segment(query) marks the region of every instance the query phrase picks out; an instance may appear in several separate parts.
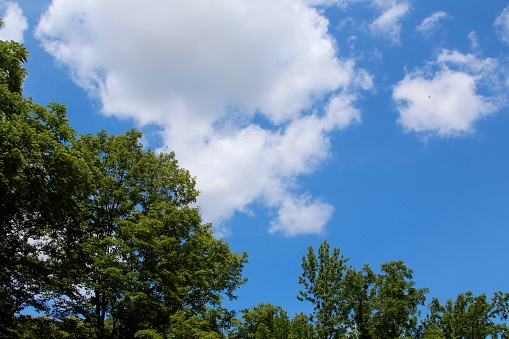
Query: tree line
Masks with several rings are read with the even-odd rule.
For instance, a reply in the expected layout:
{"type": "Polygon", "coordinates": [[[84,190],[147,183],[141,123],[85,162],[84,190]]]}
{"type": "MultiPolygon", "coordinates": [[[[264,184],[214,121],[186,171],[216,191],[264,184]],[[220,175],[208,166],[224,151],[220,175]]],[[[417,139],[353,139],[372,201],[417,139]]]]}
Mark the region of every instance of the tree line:
{"type": "Polygon", "coordinates": [[[23,82],[28,73],[23,66],[29,55],[24,46],[14,41],[0,41],[0,338],[274,338],[506,338],[508,330],[509,294],[497,291],[491,298],[466,292],[443,304],[433,298],[425,314],[420,314],[426,304],[427,289],[415,287],[412,270],[399,260],[382,264],[377,274],[367,265],[359,269],[352,268],[338,248],[331,249],[327,241],[303,256],[298,299],[313,304],[313,313],[290,316],[281,306],[263,303],[238,312],[224,307],[224,299],[236,299],[235,290],[247,281],[241,272],[248,261],[247,253],[234,253],[225,241],[214,237],[211,225],[203,222],[199,210],[194,204],[199,193],[195,187],[195,178],[178,164],[174,153],[155,153],[140,144],[141,133],[133,129],[118,135],[109,135],[105,130],[95,134],[78,135],[68,122],[65,105],[54,103],[42,106],[23,96],[23,82]],[[39,316],[27,315],[28,309],[39,316]]]}
{"type": "Polygon", "coordinates": [[[427,311],[423,313],[428,289],[415,287],[412,270],[401,261],[392,261],[381,265],[377,274],[366,264],[359,270],[348,265],[348,259],[342,255],[339,248],[331,248],[328,242],[324,241],[316,251],[311,246],[302,260],[302,273],[298,280],[303,288],[299,291],[298,299],[312,304],[314,311],[310,314],[299,313],[291,319],[282,307],[265,303],[243,310],[240,317],[235,320],[235,327],[229,333],[228,338],[250,338],[293,339],[306,338],[333,339],[340,338],[373,339],[415,338],[426,339],[461,339],[508,338],[509,334],[508,318],[509,304],[509,293],[497,292],[490,298],[483,294],[475,296],[470,292],[460,293],[455,300],[449,299],[443,304],[435,297],[427,306],[427,311]]]}

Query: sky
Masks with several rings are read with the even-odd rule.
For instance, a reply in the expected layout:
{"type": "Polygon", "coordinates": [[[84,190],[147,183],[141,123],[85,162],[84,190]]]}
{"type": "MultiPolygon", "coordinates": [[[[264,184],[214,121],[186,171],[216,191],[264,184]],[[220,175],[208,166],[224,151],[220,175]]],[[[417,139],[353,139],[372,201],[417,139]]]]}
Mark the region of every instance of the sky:
{"type": "Polygon", "coordinates": [[[382,262],[402,260],[413,269],[416,286],[429,288],[428,301],[435,296],[444,301],[470,289],[476,294],[509,291],[509,266],[507,240],[509,236],[509,1],[323,0],[194,0],[178,1],[90,0],[84,1],[46,0],[0,1],[0,14],[4,20],[0,38],[24,43],[30,54],[24,94],[40,104],[51,102],[66,104],[71,125],[80,133],[95,133],[104,128],[113,135],[134,127],[144,132],[143,145],[158,151],[175,151],[179,164],[196,177],[200,196],[198,201],[204,221],[213,223],[217,237],[223,237],[235,252],[248,251],[250,262],[243,271],[249,282],[238,290],[239,299],[226,305],[238,310],[264,302],[282,306],[291,315],[312,310],[310,305],[297,300],[302,258],[310,245],[316,249],[326,238],[333,247],[339,247],[352,266],[360,269],[365,262],[377,271],[382,262]]]}

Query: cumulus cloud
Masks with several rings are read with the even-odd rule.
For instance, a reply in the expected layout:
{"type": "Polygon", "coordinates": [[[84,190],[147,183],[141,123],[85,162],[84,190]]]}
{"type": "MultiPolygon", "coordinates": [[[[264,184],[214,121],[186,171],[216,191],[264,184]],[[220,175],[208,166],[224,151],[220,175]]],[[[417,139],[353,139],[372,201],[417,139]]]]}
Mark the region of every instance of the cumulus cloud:
{"type": "Polygon", "coordinates": [[[294,236],[301,233],[321,233],[323,230],[323,226],[329,219],[334,211],[333,207],[328,204],[317,201],[312,201],[308,195],[302,195],[304,196],[296,197],[290,196],[282,201],[281,205],[278,212],[278,218],[272,222],[269,232],[273,233],[278,231],[282,232],[287,236],[294,236]]]}
{"type": "Polygon", "coordinates": [[[500,40],[507,44],[509,44],[509,7],[508,5],[496,19],[494,23],[494,26],[496,30],[498,36],[500,40]]]}
{"type": "Polygon", "coordinates": [[[0,30],[0,40],[13,40],[23,44],[24,41],[24,31],[28,29],[28,23],[27,19],[23,14],[22,10],[17,3],[0,1],[0,11],[2,11],[2,18],[4,24],[0,30]]]}
{"type": "Polygon", "coordinates": [[[426,68],[419,69],[406,75],[393,89],[393,98],[396,102],[399,113],[399,122],[405,130],[428,134],[431,133],[440,136],[457,136],[474,132],[474,125],[479,119],[492,113],[506,103],[501,94],[499,86],[501,82],[497,74],[498,63],[492,58],[480,59],[472,54],[464,54],[457,51],[442,50],[435,60],[426,68]]]}
{"type": "Polygon", "coordinates": [[[437,11],[423,20],[416,28],[417,31],[428,37],[435,33],[440,26],[440,21],[448,17],[447,13],[446,13],[442,11],[437,11]]]}
{"type": "Polygon", "coordinates": [[[329,154],[331,133],[360,121],[360,114],[355,107],[356,89],[369,89],[372,85],[372,78],[365,70],[357,69],[353,60],[338,58],[335,43],[328,33],[328,21],[306,0],[217,1],[211,2],[187,1],[176,4],[159,1],[144,3],[141,8],[137,2],[124,0],[74,2],[54,0],[38,24],[36,34],[47,51],[68,68],[75,82],[101,101],[104,114],[135,119],[140,124],[156,124],[161,126],[164,145],[176,151],[180,164],[196,176],[201,194],[199,202],[205,220],[220,224],[237,212],[248,211],[250,203],[257,202],[277,211],[277,217],[270,226],[271,231],[292,235],[321,232],[332,212],[332,206],[314,198],[307,192],[302,192],[297,182],[300,175],[312,173],[329,154]],[[287,215],[295,206],[303,212],[300,224],[287,215]]]}
{"type": "Polygon", "coordinates": [[[399,44],[400,40],[401,24],[400,20],[409,12],[410,6],[408,3],[404,2],[399,3],[394,1],[373,0],[374,4],[384,9],[383,13],[374,20],[370,25],[371,32],[376,36],[388,38],[393,44],[399,44]]]}

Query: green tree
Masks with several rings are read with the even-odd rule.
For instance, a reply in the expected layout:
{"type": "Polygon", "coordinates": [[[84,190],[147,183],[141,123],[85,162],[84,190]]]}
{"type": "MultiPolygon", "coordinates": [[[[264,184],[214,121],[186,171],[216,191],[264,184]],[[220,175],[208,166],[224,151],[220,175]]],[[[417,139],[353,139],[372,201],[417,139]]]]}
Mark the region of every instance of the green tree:
{"type": "Polygon", "coordinates": [[[76,314],[83,316],[95,324],[98,338],[112,337],[131,338],[140,331],[150,329],[165,334],[183,314],[192,319],[212,320],[211,331],[220,332],[232,314],[220,307],[223,297],[235,298],[234,290],[246,280],[240,277],[247,255],[232,253],[225,241],[214,239],[210,224],[203,224],[197,207],[191,207],[199,192],[194,188],[195,181],[186,170],[179,167],[174,153],[157,155],[149,150],[144,150],[139,142],[140,132],[131,130],[124,134],[110,136],[104,131],[94,135],[83,136],[74,143],[73,150],[88,162],[92,170],[93,186],[85,199],[82,223],[68,226],[66,237],[60,245],[62,256],[53,258],[60,268],[59,275],[63,283],[55,304],[55,314],[60,317],[76,314]]]}
{"type": "Polygon", "coordinates": [[[312,339],[316,338],[315,328],[309,316],[301,313],[295,315],[291,321],[290,326],[290,330],[288,338],[291,339],[312,339]]]}
{"type": "Polygon", "coordinates": [[[413,280],[413,271],[401,261],[393,261],[381,265],[380,273],[376,274],[366,263],[360,271],[350,267],[345,278],[345,285],[344,289],[345,297],[348,303],[349,325],[349,337],[364,339],[377,338],[390,338],[411,337],[416,335],[418,321],[420,313],[419,306],[424,304],[427,289],[416,289],[413,280]]]}
{"type": "Polygon", "coordinates": [[[361,339],[369,339],[373,338],[373,323],[372,321],[374,309],[375,291],[375,285],[377,278],[376,274],[372,270],[366,263],[360,271],[349,267],[345,277],[345,298],[347,302],[350,330],[350,336],[361,339]]]}
{"type": "Polygon", "coordinates": [[[446,339],[478,339],[490,337],[491,338],[506,338],[509,333],[509,328],[507,322],[509,307],[509,294],[500,292],[495,293],[491,300],[487,300],[485,293],[475,297],[471,291],[459,294],[454,301],[451,298],[446,301],[445,305],[441,305],[438,299],[433,298],[429,306],[429,312],[423,324],[424,330],[424,338],[440,337],[446,339]]]}
{"type": "Polygon", "coordinates": [[[41,106],[22,96],[22,85],[27,72],[22,65],[27,61],[28,53],[22,45],[13,41],[0,41],[0,218],[0,334],[5,333],[14,320],[14,316],[25,308],[30,306],[40,310],[46,309],[45,301],[55,281],[53,272],[48,260],[52,250],[52,239],[59,236],[68,223],[79,215],[81,194],[87,187],[90,176],[86,163],[74,155],[70,146],[75,137],[75,132],[68,123],[65,105],[51,104],[47,107],[41,106]]]}
{"type": "Polygon", "coordinates": [[[11,330],[7,338],[34,339],[52,339],[56,338],[79,339],[88,339],[94,337],[94,330],[90,324],[83,320],[73,317],[68,318],[61,321],[56,321],[55,319],[44,316],[33,317],[28,315],[21,315],[15,319],[14,323],[15,325],[11,330]]]}
{"type": "Polygon", "coordinates": [[[290,321],[286,311],[284,311],[282,307],[273,305],[269,303],[261,303],[257,305],[242,311],[242,316],[239,320],[235,330],[230,333],[229,338],[238,339],[289,339],[290,321]]]}
{"type": "Polygon", "coordinates": [[[312,318],[315,324],[316,331],[319,338],[327,339],[340,338],[345,336],[349,327],[347,301],[345,300],[344,283],[345,277],[348,270],[346,263],[348,259],[343,257],[340,253],[340,248],[334,248],[331,254],[329,242],[325,241],[320,245],[317,257],[312,246],[308,248],[308,253],[303,257],[302,262],[303,273],[299,278],[299,283],[303,285],[304,289],[299,292],[298,300],[303,301],[309,301],[314,307],[312,318]]]}
{"type": "Polygon", "coordinates": [[[62,284],[55,295],[54,314],[61,319],[71,314],[83,316],[94,322],[98,338],[104,338],[106,334],[105,320],[110,313],[115,302],[120,299],[127,274],[127,265],[121,254],[121,243],[118,233],[120,221],[129,217],[140,203],[142,195],[140,183],[143,179],[143,166],[146,158],[142,148],[138,143],[139,133],[131,130],[124,135],[110,137],[103,131],[96,137],[91,135],[83,136],[74,143],[72,150],[88,163],[92,172],[92,185],[83,202],[82,218],[79,223],[68,224],[64,236],[59,239],[58,246],[60,250],[51,257],[52,264],[59,267],[57,274],[62,284]]]}
{"type": "Polygon", "coordinates": [[[413,280],[413,270],[409,268],[401,261],[392,261],[381,265],[381,272],[376,277],[373,296],[374,296],[372,319],[373,325],[373,334],[374,338],[389,339],[414,336],[416,332],[420,313],[419,307],[425,304],[425,296],[428,291],[426,288],[417,289],[413,280]]]}
{"type": "Polygon", "coordinates": [[[170,328],[165,332],[169,338],[182,339],[221,339],[226,338],[225,334],[221,331],[217,331],[217,327],[213,326],[214,322],[210,320],[211,314],[204,314],[198,315],[193,312],[189,307],[178,311],[170,316],[170,328]]]}
{"type": "Polygon", "coordinates": [[[308,254],[302,259],[303,274],[298,281],[305,286],[304,291],[300,291],[299,300],[306,300],[311,302],[314,306],[313,318],[318,338],[358,338],[367,339],[371,338],[390,339],[416,335],[418,321],[420,313],[419,307],[425,303],[426,288],[416,289],[413,280],[413,271],[401,261],[393,261],[381,265],[380,273],[375,274],[367,264],[360,271],[346,265],[347,260],[340,253],[340,249],[334,248],[331,254],[329,242],[324,241],[319,248],[317,258],[312,247],[308,248],[308,254]]]}

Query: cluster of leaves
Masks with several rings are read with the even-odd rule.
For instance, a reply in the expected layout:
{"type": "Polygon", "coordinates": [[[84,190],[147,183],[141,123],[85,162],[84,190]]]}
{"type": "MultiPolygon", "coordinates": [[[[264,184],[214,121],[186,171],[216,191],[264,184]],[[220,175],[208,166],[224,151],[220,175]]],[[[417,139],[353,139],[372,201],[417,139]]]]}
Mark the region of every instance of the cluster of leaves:
{"type": "Polygon", "coordinates": [[[184,169],[180,168],[174,154],[156,154],[140,145],[141,133],[133,129],[121,135],[108,135],[104,130],[96,135],[77,135],[67,121],[65,105],[52,104],[43,107],[22,96],[22,85],[27,72],[22,66],[29,55],[22,45],[12,41],[0,41],[0,337],[41,338],[67,337],[106,338],[220,338],[235,314],[221,307],[224,298],[236,298],[234,291],[246,281],[241,274],[248,255],[233,253],[226,242],[214,238],[210,224],[203,224],[197,207],[193,207],[198,193],[195,187],[195,179],[184,169]],[[19,315],[28,307],[46,313],[48,317],[33,318],[19,315]]]}

